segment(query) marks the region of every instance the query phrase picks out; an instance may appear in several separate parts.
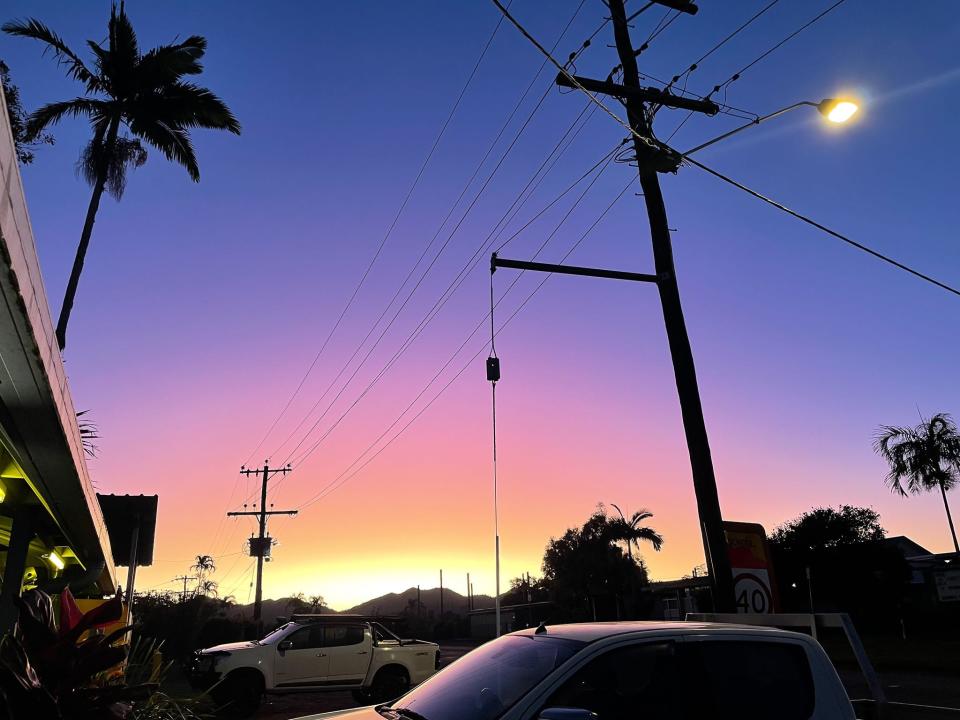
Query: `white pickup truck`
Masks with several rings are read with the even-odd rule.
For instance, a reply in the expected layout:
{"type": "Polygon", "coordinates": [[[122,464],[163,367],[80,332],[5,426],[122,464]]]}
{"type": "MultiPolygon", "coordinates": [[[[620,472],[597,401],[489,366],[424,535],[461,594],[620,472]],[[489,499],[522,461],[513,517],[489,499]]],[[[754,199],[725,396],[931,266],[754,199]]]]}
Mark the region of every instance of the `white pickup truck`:
{"type": "Polygon", "coordinates": [[[397,697],[432,675],[439,666],[439,647],[433,642],[401,639],[378,622],[360,617],[329,615],[294,615],[292,620],[257,641],[224,644],[198,651],[188,672],[195,688],[206,690],[216,703],[236,716],[251,713],[259,706],[263,693],[314,692],[324,690],[352,690],[358,702],[383,702],[397,697]]]}
{"type": "MultiPolygon", "coordinates": [[[[697,622],[625,622],[549,626],[512,633],[473,650],[391,704],[314,715],[300,720],[565,720],[727,720],[854,720],[858,715],[824,649],[810,636],[774,628],[697,622]]],[[[922,718],[960,717],[960,712],[929,707],[922,718]]],[[[877,715],[875,707],[865,709],[871,718],[877,715]]],[[[922,708],[912,706],[911,718],[922,708]]]]}

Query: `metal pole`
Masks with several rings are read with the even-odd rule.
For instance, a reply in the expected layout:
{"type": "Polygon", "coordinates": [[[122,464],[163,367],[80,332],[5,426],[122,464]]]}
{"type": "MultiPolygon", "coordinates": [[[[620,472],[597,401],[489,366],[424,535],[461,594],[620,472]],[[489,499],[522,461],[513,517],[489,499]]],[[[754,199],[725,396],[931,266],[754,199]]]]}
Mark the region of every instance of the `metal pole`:
{"type": "Polygon", "coordinates": [[[134,591],[137,567],[138,548],[140,525],[140,518],[138,515],[131,536],[131,543],[130,556],[128,570],[126,594],[127,608],[127,624],[132,624],[134,597],[134,591]]]}
{"type": "Polygon", "coordinates": [[[440,616],[442,620],[444,612],[443,582],[443,571],[444,570],[440,569],[440,616]]]}

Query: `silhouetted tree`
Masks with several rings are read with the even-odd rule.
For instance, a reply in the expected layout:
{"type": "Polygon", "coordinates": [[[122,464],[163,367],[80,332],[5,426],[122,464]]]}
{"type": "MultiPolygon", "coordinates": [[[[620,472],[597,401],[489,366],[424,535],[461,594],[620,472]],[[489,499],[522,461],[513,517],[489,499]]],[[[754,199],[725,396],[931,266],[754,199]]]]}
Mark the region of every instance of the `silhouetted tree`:
{"type": "Polygon", "coordinates": [[[789,612],[810,612],[810,596],[813,596],[813,610],[817,612],[849,612],[859,624],[891,630],[896,627],[910,576],[908,565],[897,550],[883,542],[885,532],[880,523],[880,516],[872,509],[853,506],[842,506],[838,508],[815,508],[775,529],[769,538],[782,609],[789,612]]]}
{"type": "Polygon", "coordinates": [[[194,181],[199,181],[199,167],[190,136],[192,128],[226,129],[239,135],[240,125],[227,106],[213,92],[183,79],[201,73],[207,42],[202,36],[191,36],[179,43],[160,46],[143,54],[122,2],[111,9],[106,42],[87,41],[94,60],[90,67],[54,31],[36,19],[7,22],[2,28],[7,33],[40,41],[71,78],[83,84],[84,96],[45,105],[29,115],[25,132],[27,139],[38,139],[45,129],[66,117],[88,117],[94,136],[81,153],[77,168],[93,190],[55,333],[61,350],[65,347],[66,330],[102,194],[105,190],[119,200],[126,186],[128,170],[144,165],[148,156],[141,140],[161,151],[168,159],[182,165],[194,181]],[[123,127],[130,135],[120,134],[123,127]]]}
{"type": "Polygon", "coordinates": [[[881,426],[875,438],[874,448],[888,462],[890,469],[886,481],[891,490],[903,496],[937,490],[941,493],[955,550],[960,554],[960,548],[946,493],[960,484],[960,434],[950,415],[943,413],[938,413],[914,427],[881,426]]]}
{"type": "Polygon", "coordinates": [[[322,609],[325,603],[325,598],[321,595],[311,595],[308,600],[311,612],[315,613],[319,613],[322,609]]]}
{"type": "Polygon", "coordinates": [[[54,137],[46,132],[41,132],[34,137],[28,137],[27,132],[28,115],[22,105],[19,88],[12,81],[9,68],[6,63],[0,60],[0,77],[16,153],[18,161],[23,165],[31,164],[35,157],[34,151],[39,145],[46,144],[50,145],[54,144],[54,137]]]}
{"type": "Polygon", "coordinates": [[[643,564],[630,558],[617,543],[621,541],[620,527],[608,517],[602,504],[581,527],[568,529],[560,538],[551,539],[546,549],[543,562],[543,582],[550,592],[550,597],[574,619],[588,619],[618,616],[622,602],[635,596],[637,592],[647,581],[646,570],[643,564]]]}
{"type": "Polygon", "coordinates": [[[837,508],[825,507],[815,508],[776,528],[770,536],[770,543],[781,550],[802,554],[833,548],[848,546],[883,539],[885,534],[880,524],[880,516],[874,509],[845,505],[837,508]]]}

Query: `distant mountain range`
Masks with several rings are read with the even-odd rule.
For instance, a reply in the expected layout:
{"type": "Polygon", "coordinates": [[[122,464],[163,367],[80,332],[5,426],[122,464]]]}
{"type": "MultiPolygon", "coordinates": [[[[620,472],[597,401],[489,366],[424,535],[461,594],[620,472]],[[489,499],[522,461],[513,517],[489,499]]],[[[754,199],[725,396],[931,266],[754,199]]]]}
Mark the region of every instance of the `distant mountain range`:
{"type": "MultiPolygon", "coordinates": [[[[399,615],[408,607],[416,608],[418,592],[417,587],[412,587],[400,593],[391,593],[366,601],[343,612],[350,614],[377,615],[399,615]]],[[[468,601],[466,597],[448,588],[443,588],[443,611],[464,614],[468,611],[468,601]]],[[[440,588],[420,589],[420,601],[422,612],[439,614],[441,593],[440,588]]],[[[475,595],[473,608],[478,609],[493,606],[493,597],[484,595],[475,595]]]]}
{"type": "MultiPolygon", "coordinates": [[[[385,616],[402,614],[407,607],[416,608],[418,591],[416,587],[412,587],[400,593],[389,593],[362,603],[342,612],[346,614],[379,615],[385,616]]],[[[292,598],[265,599],[262,604],[262,618],[267,627],[275,623],[278,617],[289,617],[292,611],[291,604],[292,598]]],[[[445,587],[442,594],[443,598],[443,611],[464,614],[468,611],[467,597],[445,587]]],[[[420,599],[421,609],[424,614],[439,615],[441,592],[439,588],[420,589],[420,599]]],[[[253,603],[245,605],[236,605],[227,610],[228,618],[251,618],[253,613],[253,603]]],[[[490,595],[474,595],[474,609],[493,607],[494,601],[490,595]]],[[[320,614],[336,614],[339,612],[323,606],[320,614]]]]}

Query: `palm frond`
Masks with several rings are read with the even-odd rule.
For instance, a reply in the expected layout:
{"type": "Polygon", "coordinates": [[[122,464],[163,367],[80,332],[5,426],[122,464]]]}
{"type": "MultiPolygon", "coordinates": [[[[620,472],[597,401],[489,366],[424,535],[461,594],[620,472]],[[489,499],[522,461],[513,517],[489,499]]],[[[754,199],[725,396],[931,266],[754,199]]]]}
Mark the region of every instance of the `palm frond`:
{"type": "Polygon", "coordinates": [[[155,119],[143,118],[131,118],[129,126],[132,133],[145,140],[151,145],[164,154],[167,159],[181,164],[195,182],[199,182],[200,176],[198,162],[189,134],[184,130],[155,119]]]}
{"type": "Polygon", "coordinates": [[[198,61],[204,55],[207,44],[206,39],[201,36],[192,36],[180,43],[160,46],[149,51],[141,57],[136,69],[137,83],[140,88],[159,88],[179,80],[186,75],[201,74],[203,67],[198,61]]]}
{"type": "Polygon", "coordinates": [[[159,89],[154,93],[144,95],[131,103],[130,114],[132,118],[143,115],[157,118],[173,126],[184,128],[224,129],[239,135],[241,131],[240,123],[223,101],[208,89],[191,83],[174,82],[159,89]]]}
{"type": "Polygon", "coordinates": [[[660,551],[664,542],[662,535],[650,528],[645,527],[635,528],[634,541],[638,542],[642,540],[651,543],[655,551],[660,551]]]}
{"type": "Polygon", "coordinates": [[[27,138],[33,138],[38,136],[48,127],[56,124],[65,117],[73,117],[86,116],[97,119],[109,112],[110,108],[108,102],[87,98],[77,97],[72,100],[50,103],[39,108],[31,114],[27,120],[26,131],[27,138]]]}
{"type": "Polygon", "coordinates": [[[66,68],[68,76],[84,84],[89,92],[94,92],[102,89],[102,84],[99,77],[88,68],[79,57],[66,44],[64,40],[45,24],[33,18],[22,20],[14,20],[3,24],[2,29],[6,34],[37,40],[47,45],[45,52],[49,50],[60,65],[66,68]]]}
{"type": "Polygon", "coordinates": [[[135,31],[126,13],[122,3],[118,11],[116,4],[113,6],[108,27],[109,37],[108,41],[110,70],[115,81],[121,86],[125,86],[132,76],[134,69],[140,58],[140,53],[138,41],[135,31]]]}

